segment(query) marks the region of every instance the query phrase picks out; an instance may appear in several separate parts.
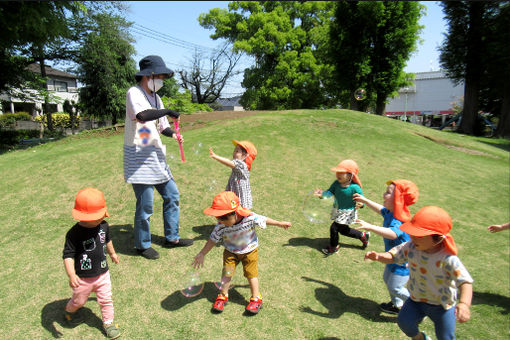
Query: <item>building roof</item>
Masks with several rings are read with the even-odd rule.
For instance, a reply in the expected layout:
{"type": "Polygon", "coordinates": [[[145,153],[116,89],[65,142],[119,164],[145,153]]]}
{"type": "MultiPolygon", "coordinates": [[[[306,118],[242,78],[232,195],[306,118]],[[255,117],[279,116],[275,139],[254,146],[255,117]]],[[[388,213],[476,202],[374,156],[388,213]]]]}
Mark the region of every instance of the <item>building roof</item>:
{"type": "MultiPolygon", "coordinates": [[[[49,66],[45,65],[46,75],[49,76],[60,77],[64,78],[77,79],[77,76],[74,75],[66,72],[55,69],[49,66]]],[[[40,73],[40,64],[36,63],[33,63],[29,65],[28,64],[27,69],[35,73],[41,74],[40,73]]]]}
{"type": "Polygon", "coordinates": [[[220,98],[217,100],[219,105],[224,106],[242,106],[239,102],[241,96],[235,96],[237,97],[227,98],[220,98]]]}

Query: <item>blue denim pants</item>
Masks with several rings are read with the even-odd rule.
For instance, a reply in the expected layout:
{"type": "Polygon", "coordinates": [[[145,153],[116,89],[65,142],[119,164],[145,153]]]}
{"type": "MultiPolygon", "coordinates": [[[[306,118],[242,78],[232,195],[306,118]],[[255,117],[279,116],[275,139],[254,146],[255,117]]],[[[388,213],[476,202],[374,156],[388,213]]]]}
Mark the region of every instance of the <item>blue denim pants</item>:
{"type": "Polygon", "coordinates": [[[385,282],[389,292],[393,305],[399,308],[401,308],[403,304],[409,297],[409,293],[405,285],[409,279],[409,275],[403,276],[392,273],[389,266],[385,266],[383,277],[384,282],[385,282]]]}
{"type": "Polygon", "coordinates": [[[410,299],[407,299],[398,315],[398,324],[401,330],[409,337],[414,337],[419,333],[418,324],[427,316],[433,321],[435,328],[435,333],[438,340],[451,340],[455,339],[455,328],[456,324],[455,307],[446,310],[440,305],[434,305],[422,302],[416,302],[410,299]]]}
{"type": "Polygon", "coordinates": [[[172,177],[168,182],[155,185],[137,184],[132,184],[136,199],[136,207],[134,223],[134,231],[135,247],[138,249],[146,249],[151,247],[150,219],[153,213],[154,186],[163,199],[163,212],[164,232],[165,238],[169,241],[175,241],[179,240],[179,192],[176,184],[172,177]]]}

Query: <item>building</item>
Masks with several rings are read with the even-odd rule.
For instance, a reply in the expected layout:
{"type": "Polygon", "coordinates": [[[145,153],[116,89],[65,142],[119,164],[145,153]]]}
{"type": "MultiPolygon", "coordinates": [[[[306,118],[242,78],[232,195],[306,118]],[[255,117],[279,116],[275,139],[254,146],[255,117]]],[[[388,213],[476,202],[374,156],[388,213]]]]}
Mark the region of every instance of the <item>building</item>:
{"type": "MultiPolygon", "coordinates": [[[[52,98],[49,105],[51,113],[58,112],[63,112],[63,104],[66,99],[71,103],[78,103],[79,97],[77,83],[77,76],[72,74],[55,69],[49,66],[45,66],[47,78],[47,87],[52,98]]],[[[0,107],[0,113],[15,112],[27,112],[34,116],[41,114],[44,99],[37,95],[37,90],[24,90],[24,95],[29,95],[32,99],[27,99],[19,98],[14,95],[10,96],[6,94],[0,94],[0,100],[2,104],[0,107]]],[[[33,63],[28,66],[29,70],[40,75],[40,64],[33,63]]],[[[15,90],[14,92],[19,92],[22,90],[15,90]]]]}
{"type": "Polygon", "coordinates": [[[385,115],[394,118],[405,120],[409,120],[414,123],[431,126],[435,120],[439,126],[455,114],[452,108],[456,102],[461,107],[464,93],[464,84],[455,85],[451,79],[447,78],[444,72],[440,70],[441,71],[423,72],[416,73],[416,77],[413,85],[399,90],[399,96],[394,98],[389,99],[389,103],[386,106],[386,111],[385,115]]]}
{"type": "Polygon", "coordinates": [[[240,103],[238,102],[241,98],[241,96],[235,96],[237,97],[227,98],[219,98],[217,101],[218,105],[219,104],[221,112],[222,111],[244,111],[244,109],[240,103]]]}

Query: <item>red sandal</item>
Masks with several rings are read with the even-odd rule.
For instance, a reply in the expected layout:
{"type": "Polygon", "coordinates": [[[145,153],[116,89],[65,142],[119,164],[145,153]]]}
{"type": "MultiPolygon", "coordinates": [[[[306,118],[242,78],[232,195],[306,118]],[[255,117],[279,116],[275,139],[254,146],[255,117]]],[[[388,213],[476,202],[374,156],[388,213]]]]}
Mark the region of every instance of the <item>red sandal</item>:
{"type": "Polygon", "coordinates": [[[250,301],[246,308],[246,311],[251,313],[253,314],[257,314],[262,307],[262,299],[260,298],[252,297],[251,296],[250,301]]]}
{"type": "Polygon", "coordinates": [[[216,299],[215,301],[212,309],[217,312],[220,313],[223,311],[224,307],[228,300],[228,296],[222,295],[224,294],[219,294],[216,299]]]}

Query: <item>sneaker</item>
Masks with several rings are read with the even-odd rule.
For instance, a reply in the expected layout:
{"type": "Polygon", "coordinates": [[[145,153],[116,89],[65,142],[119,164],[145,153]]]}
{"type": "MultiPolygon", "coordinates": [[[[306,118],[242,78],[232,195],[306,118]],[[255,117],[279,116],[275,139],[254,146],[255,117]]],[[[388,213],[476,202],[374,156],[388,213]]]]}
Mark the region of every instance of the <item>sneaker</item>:
{"type": "Polygon", "coordinates": [[[328,246],[327,248],[323,248],[322,251],[325,255],[331,255],[338,252],[338,251],[340,247],[339,245],[335,247],[328,246]]]}
{"type": "Polygon", "coordinates": [[[147,259],[152,259],[150,260],[158,259],[160,256],[158,252],[152,248],[150,247],[151,248],[143,249],[137,249],[137,253],[147,259]]]}
{"type": "Polygon", "coordinates": [[[182,239],[182,238],[175,242],[174,242],[166,240],[165,241],[162,247],[169,248],[184,247],[192,245],[194,241],[191,239],[182,239]]]}
{"type": "Polygon", "coordinates": [[[387,313],[393,314],[397,314],[400,312],[400,308],[396,307],[391,301],[387,303],[381,303],[379,306],[381,310],[387,313]]]}
{"type": "Polygon", "coordinates": [[[364,232],[363,236],[359,239],[362,241],[363,245],[363,249],[365,249],[369,244],[370,232],[364,232]]]}
{"type": "Polygon", "coordinates": [[[262,307],[262,299],[260,298],[252,297],[251,296],[250,301],[246,308],[246,311],[253,314],[257,314],[262,307]]]}
{"type": "Polygon", "coordinates": [[[423,335],[423,339],[426,340],[432,340],[432,338],[427,335],[423,330],[421,333],[423,335]]]}
{"type": "Polygon", "coordinates": [[[103,327],[108,338],[113,339],[115,339],[119,337],[120,336],[120,332],[118,328],[118,325],[114,323],[112,323],[107,325],[105,324],[104,323],[103,327]]]}
{"type": "Polygon", "coordinates": [[[218,294],[218,295],[212,307],[213,311],[220,313],[223,312],[224,307],[228,300],[228,296],[226,296],[222,294],[218,294]]]}
{"type": "Polygon", "coordinates": [[[67,324],[72,327],[74,327],[84,322],[84,319],[80,312],[80,309],[73,313],[72,313],[65,311],[64,316],[65,319],[67,324]]]}

